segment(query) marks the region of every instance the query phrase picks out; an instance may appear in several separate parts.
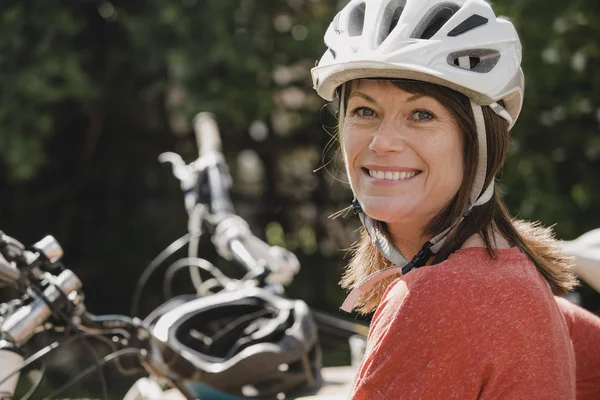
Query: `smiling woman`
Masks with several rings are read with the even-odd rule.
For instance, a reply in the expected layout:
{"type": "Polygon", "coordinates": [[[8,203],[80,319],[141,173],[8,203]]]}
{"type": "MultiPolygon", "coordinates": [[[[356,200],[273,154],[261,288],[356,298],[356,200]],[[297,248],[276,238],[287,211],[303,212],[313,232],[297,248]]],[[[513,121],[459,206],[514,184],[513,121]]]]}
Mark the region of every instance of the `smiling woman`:
{"type": "MultiPolygon", "coordinates": [[[[345,161],[350,183],[366,218],[375,222],[375,232],[392,240],[405,258],[411,260],[429,239],[442,236],[433,263],[441,262],[473,235],[482,232],[482,239],[492,255],[495,247],[506,245],[502,239],[505,235],[514,242],[524,242],[510,222],[510,218],[497,192],[477,207],[472,207],[480,194],[474,186],[478,178],[480,187],[494,188],[494,176],[500,171],[508,149],[509,139],[506,121],[488,107],[481,108],[486,131],[484,160],[485,174],[481,179],[479,139],[471,102],[467,97],[449,88],[427,82],[399,80],[364,79],[348,83],[341,106],[345,111],[340,120],[341,147],[345,156],[352,139],[353,102],[355,98],[367,100],[360,93],[370,90],[388,98],[379,100],[382,107],[406,113],[404,126],[392,126],[393,137],[401,146],[387,148],[386,154],[378,154],[373,144],[381,139],[377,127],[359,135],[361,139],[371,141],[367,152],[371,158],[388,159],[379,163],[403,167],[412,166],[415,177],[399,188],[401,197],[396,198],[390,191],[379,197],[370,196],[354,182],[355,174],[347,155],[345,161]],[[488,229],[493,222],[503,230],[502,235],[490,237],[495,229],[488,229]],[[401,159],[418,158],[410,162],[424,166],[403,164],[401,159]],[[451,225],[454,229],[453,235],[444,236],[451,225]],[[473,215],[463,221],[464,210],[473,215]],[[380,202],[375,206],[370,205],[374,199],[380,202]],[[496,244],[490,244],[491,239],[498,240],[496,244]]],[[[363,250],[356,253],[343,282],[349,288],[389,263],[402,264],[396,259],[389,260],[372,245],[370,238],[365,235],[363,250]]],[[[392,277],[380,282],[360,298],[360,310],[370,312],[375,308],[392,277]]],[[[540,270],[548,269],[547,275],[564,275],[565,259],[555,258],[549,263],[538,262],[540,270]]],[[[560,293],[569,290],[572,280],[567,273],[564,277],[558,276],[553,279],[566,285],[556,291],[560,293]]],[[[377,121],[377,108],[369,108],[370,120],[377,121]]],[[[386,183],[376,180],[365,180],[373,186],[386,183]]],[[[366,165],[362,172],[379,174],[376,166],[371,173],[366,165]]],[[[546,233],[540,230],[535,233],[543,237],[546,233]]],[[[534,251],[533,259],[540,259],[534,251]]]]}
{"type": "Polygon", "coordinates": [[[334,19],[324,38],[328,49],[312,72],[315,89],[324,99],[339,101],[339,140],[354,199],[353,206],[365,226],[341,284],[352,290],[342,309],[374,313],[365,356],[353,384],[353,399],[576,399],[595,399],[600,393],[600,363],[582,351],[594,337],[600,337],[600,320],[574,311],[553,296],[567,293],[575,284],[568,261],[548,230],[535,223],[513,220],[496,189],[495,177],[504,164],[509,142],[509,133],[521,110],[524,86],[519,38],[511,23],[495,16],[489,4],[482,0],[352,0],[334,19]],[[586,331],[586,335],[569,334],[586,331]]]}

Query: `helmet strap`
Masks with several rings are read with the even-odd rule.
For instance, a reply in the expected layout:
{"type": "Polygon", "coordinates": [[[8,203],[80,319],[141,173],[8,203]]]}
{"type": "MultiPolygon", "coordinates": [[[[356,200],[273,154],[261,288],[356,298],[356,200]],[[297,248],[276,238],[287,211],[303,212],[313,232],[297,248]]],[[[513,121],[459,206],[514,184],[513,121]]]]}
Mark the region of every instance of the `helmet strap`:
{"type": "Polygon", "coordinates": [[[487,148],[486,127],[482,107],[471,101],[471,105],[473,112],[476,127],[478,144],[478,159],[475,177],[469,197],[469,203],[463,215],[448,228],[444,231],[432,239],[431,251],[435,253],[439,252],[450,232],[459,226],[462,221],[471,213],[474,207],[487,203],[493,196],[495,182],[493,178],[486,189],[482,192],[485,183],[487,172],[487,148]]]}
{"type": "Polygon", "coordinates": [[[476,202],[482,192],[486,177],[487,171],[487,149],[486,130],[482,107],[471,101],[471,105],[475,121],[478,145],[478,157],[476,173],[469,197],[469,206],[472,207],[476,202]]]}
{"type": "Polygon", "coordinates": [[[340,130],[343,125],[345,114],[345,102],[344,102],[347,84],[345,83],[341,85],[340,97],[339,102],[339,112],[338,116],[339,126],[340,130]]]}

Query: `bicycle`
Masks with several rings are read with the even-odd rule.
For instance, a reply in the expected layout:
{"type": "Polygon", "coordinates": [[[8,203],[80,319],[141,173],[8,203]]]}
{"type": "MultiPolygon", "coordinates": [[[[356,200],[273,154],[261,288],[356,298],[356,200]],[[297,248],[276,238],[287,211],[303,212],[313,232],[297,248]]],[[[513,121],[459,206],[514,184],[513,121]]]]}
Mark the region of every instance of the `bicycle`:
{"type": "MultiPolygon", "coordinates": [[[[177,260],[168,267],[164,280],[163,292],[168,300],[171,296],[170,286],[175,273],[189,267],[190,277],[199,297],[213,295],[226,288],[240,283],[267,289],[281,295],[285,295],[284,287],[290,284],[299,269],[299,261],[293,253],[278,246],[270,246],[254,235],[245,221],[235,213],[229,192],[233,182],[221,150],[221,140],[216,121],[211,113],[200,113],[194,119],[194,130],[199,148],[199,158],[187,165],[177,153],[163,153],[158,157],[161,162],[171,164],[173,175],[179,179],[184,196],[184,203],[189,216],[188,233],[169,246],[151,262],[140,278],[133,296],[132,315],[138,315],[141,294],[150,277],[169,256],[189,243],[187,258],[177,260]],[[246,275],[239,280],[233,280],[223,275],[210,261],[198,257],[199,239],[205,232],[209,234],[218,254],[223,258],[244,268],[246,275]],[[203,281],[198,270],[207,272],[211,279],[203,281]]],[[[352,347],[359,349],[363,346],[368,330],[368,326],[312,309],[312,315],[316,322],[321,336],[328,335],[339,340],[352,340],[352,347]]],[[[167,302],[152,313],[147,319],[154,319],[166,309],[172,309],[194,298],[193,295],[167,302]]],[[[340,374],[345,374],[344,385],[348,385],[353,372],[346,369],[325,369],[326,379],[332,374],[338,382],[340,374]]]]}
{"type": "MultiPolygon", "coordinates": [[[[112,360],[124,358],[120,363],[120,371],[125,374],[142,371],[152,376],[136,383],[126,395],[125,399],[197,398],[197,392],[186,383],[207,381],[202,368],[192,357],[169,343],[168,332],[172,325],[164,322],[194,302],[192,298],[176,299],[153,312],[145,320],[117,315],[94,316],[85,309],[81,282],[74,273],[60,264],[62,250],[56,240],[49,236],[27,249],[15,239],[3,234],[0,237],[0,278],[19,291],[22,297],[0,306],[0,395],[12,396],[21,371],[33,362],[42,359],[60,346],[58,342],[44,348],[25,361],[20,350],[35,334],[53,330],[73,335],[66,343],[94,336],[106,341],[105,335],[110,337],[109,343],[115,351],[101,359],[47,397],[51,398],[67,390],[72,384],[112,360]],[[163,391],[159,381],[174,389],[163,391]]],[[[283,286],[292,280],[299,267],[297,258],[285,249],[269,246],[254,236],[244,221],[234,213],[228,192],[231,181],[224,158],[220,153],[220,140],[214,119],[202,113],[196,120],[196,133],[202,146],[199,159],[187,166],[181,161],[174,161],[174,173],[182,182],[186,207],[190,213],[189,233],[175,242],[156,258],[142,276],[134,297],[133,315],[137,314],[136,302],[147,279],[168,256],[189,241],[190,257],[180,260],[169,267],[164,285],[167,289],[173,275],[182,268],[189,267],[192,281],[196,287],[200,299],[236,293],[238,299],[258,298],[274,302],[269,296],[281,299],[284,293],[283,286]],[[246,267],[248,272],[244,278],[236,281],[226,277],[207,261],[197,257],[198,242],[203,224],[210,230],[217,249],[221,255],[246,267]],[[213,280],[203,281],[195,267],[213,274],[213,280]]],[[[366,335],[366,326],[319,313],[313,313],[321,332],[329,332],[346,338],[353,335],[366,335]]],[[[174,154],[161,155],[161,161],[178,160],[174,154]]],[[[103,396],[107,398],[106,382],[101,377],[103,396]]],[[[39,380],[25,397],[30,398],[39,380]]],[[[329,385],[335,392],[342,386],[329,385]]],[[[341,380],[347,385],[349,373],[341,380]]],[[[279,301],[283,308],[289,303],[279,301]]]]}

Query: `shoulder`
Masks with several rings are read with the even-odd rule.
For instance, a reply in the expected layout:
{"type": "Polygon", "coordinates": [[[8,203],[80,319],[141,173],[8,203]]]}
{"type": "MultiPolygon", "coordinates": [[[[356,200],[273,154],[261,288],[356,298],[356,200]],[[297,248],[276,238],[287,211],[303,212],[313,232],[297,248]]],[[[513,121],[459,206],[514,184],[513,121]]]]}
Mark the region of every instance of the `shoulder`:
{"type": "Polygon", "coordinates": [[[378,384],[384,385],[389,398],[399,398],[398,393],[407,393],[415,389],[419,393],[426,387],[441,391],[428,398],[439,398],[452,381],[459,398],[475,398],[484,389],[494,393],[527,393],[533,387],[556,388],[557,382],[571,382],[573,360],[566,324],[547,285],[528,272],[522,275],[518,269],[536,268],[522,257],[507,255],[494,259],[483,257],[480,253],[467,251],[451,258],[444,263],[415,270],[390,285],[372,321],[365,358],[357,376],[357,388],[378,384]],[[496,269],[506,270],[500,274],[496,269]]]}
{"type": "Polygon", "coordinates": [[[506,298],[515,299],[527,297],[542,297],[547,301],[551,301],[550,289],[531,261],[516,249],[506,249],[498,250],[496,257],[492,257],[482,248],[470,248],[457,251],[442,263],[417,269],[398,279],[391,284],[384,296],[382,304],[393,303],[398,306],[407,301],[426,299],[427,303],[436,302],[449,306],[460,302],[462,306],[467,306],[472,303],[478,307],[482,306],[481,300],[487,298],[494,301],[506,298]]]}
{"type": "Polygon", "coordinates": [[[493,259],[482,249],[477,250],[465,249],[438,265],[420,268],[393,282],[389,287],[374,317],[375,327],[380,322],[389,328],[396,322],[404,328],[413,322],[418,329],[430,334],[447,336],[453,340],[451,336],[471,329],[470,337],[482,336],[481,340],[495,340],[489,334],[495,330],[504,338],[560,325],[564,328],[564,321],[548,286],[531,261],[516,250],[503,250],[493,259]],[[436,331],[435,327],[443,326],[443,331],[436,331]]]}

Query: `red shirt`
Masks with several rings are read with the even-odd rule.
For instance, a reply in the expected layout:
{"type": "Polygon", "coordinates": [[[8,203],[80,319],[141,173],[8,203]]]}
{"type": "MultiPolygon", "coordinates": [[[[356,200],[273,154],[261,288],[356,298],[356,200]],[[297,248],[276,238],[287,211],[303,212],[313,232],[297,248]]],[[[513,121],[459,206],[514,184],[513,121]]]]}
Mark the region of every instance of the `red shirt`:
{"type": "Polygon", "coordinates": [[[483,248],[468,248],[457,251],[445,261],[434,266],[419,268],[398,279],[388,287],[372,321],[365,355],[357,373],[351,393],[354,400],[437,399],[504,399],[522,399],[567,400],[576,398],[575,356],[566,321],[546,282],[529,259],[517,249],[500,249],[496,259],[491,259],[483,248]]]}

